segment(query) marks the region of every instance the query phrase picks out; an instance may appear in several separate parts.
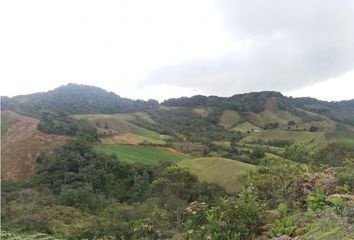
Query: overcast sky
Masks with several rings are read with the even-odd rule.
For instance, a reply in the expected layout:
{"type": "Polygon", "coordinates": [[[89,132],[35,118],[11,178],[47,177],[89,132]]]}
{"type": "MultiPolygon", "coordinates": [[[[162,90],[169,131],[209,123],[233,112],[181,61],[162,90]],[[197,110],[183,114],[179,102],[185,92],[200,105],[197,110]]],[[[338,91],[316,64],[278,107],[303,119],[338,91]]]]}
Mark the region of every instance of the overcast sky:
{"type": "Polygon", "coordinates": [[[228,96],[238,93],[266,90],[274,90],[290,96],[310,96],[325,100],[341,100],[354,98],[354,1],[350,0],[210,0],[131,0],[119,1],[62,0],[58,1],[46,0],[6,0],[0,2],[0,77],[1,83],[0,94],[10,96],[49,90],[70,82],[97,86],[116,93],[124,97],[162,100],[167,98],[199,94],[228,96]]]}

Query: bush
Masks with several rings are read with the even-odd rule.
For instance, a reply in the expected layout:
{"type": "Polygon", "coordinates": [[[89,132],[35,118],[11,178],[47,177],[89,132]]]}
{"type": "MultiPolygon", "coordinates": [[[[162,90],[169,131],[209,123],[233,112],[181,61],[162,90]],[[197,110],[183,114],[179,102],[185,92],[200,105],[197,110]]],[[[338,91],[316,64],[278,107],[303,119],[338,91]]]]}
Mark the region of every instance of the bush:
{"type": "Polygon", "coordinates": [[[325,165],[332,167],[341,167],[347,165],[345,164],[350,164],[350,162],[354,159],[354,155],[352,149],[351,149],[343,143],[339,142],[333,142],[328,145],[324,148],[316,152],[313,156],[313,164],[316,165],[322,164],[325,165]]]}
{"type": "Polygon", "coordinates": [[[315,212],[321,210],[325,203],[326,198],[325,193],[323,188],[317,188],[311,195],[306,198],[307,207],[309,211],[313,211],[315,212]]]}
{"type": "Polygon", "coordinates": [[[280,203],[282,204],[279,204],[278,210],[280,214],[280,218],[276,219],[272,227],[271,232],[273,236],[278,236],[276,237],[283,235],[292,236],[294,233],[296,228],[290,216],[288,216],[288,209],[286,204],[284,203],[280,203]]]}
{"type": "Polygon", "coordinates": [[[247,188],[242,191],[238,197],[219,198],[216,203],[209,207],[204,203],[192,203],[186,210],[186,217],[187,219],[184,224],[186,231],[186,239],[249,239],[253,236],[255,236],[260,233],[260,228],[262,225],[262,219],[264,215],[263,206],[258,201],[252,188],[247,188]]]}
{"type": "Polygon", "coordinates": [[[277,160],[273,163],[269,163],[270,165],[263,166],[259,167],[257,171],[251,172],[242,179],[245,186],[252,186],[256,190],[259,200],[264,201],[270,208],[275,208],[282,202],[286,203],[288,206],[293,207],[297,205],[303,198],[304,194],[302,190],[302,184],[307,176],[307,169],[301,165],[295,164],[283,163],[279,160],[277,160]]]}
{"type": "Polygon", "coordinates": [[[311,127],[310,125],[309,132],[316,132],[320,129],[317,127],[312,125],[311,127]]]}

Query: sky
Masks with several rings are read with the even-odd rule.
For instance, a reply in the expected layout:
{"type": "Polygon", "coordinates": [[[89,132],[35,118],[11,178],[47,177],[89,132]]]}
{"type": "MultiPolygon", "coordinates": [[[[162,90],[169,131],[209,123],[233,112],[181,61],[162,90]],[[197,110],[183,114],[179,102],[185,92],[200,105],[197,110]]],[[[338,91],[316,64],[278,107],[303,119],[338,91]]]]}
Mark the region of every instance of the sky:
{"type": "Polygon", "coordinates": [[[114,92],[121,96],[136,99],[156,99],[160,101],[171,97],[190,96],[197,94],[227,96],[239,93],[268,90],[279,91],[288,96],[300,97],[309,96],[324,100],[345,100],[354,98],[354,0],[266,0],[127,0],[123,1],[93,0],[7,0],[0,2],[0,95],[11,96],[36,92],[47,91],[68,83],[74,83],[92,85],[114,92]]]}

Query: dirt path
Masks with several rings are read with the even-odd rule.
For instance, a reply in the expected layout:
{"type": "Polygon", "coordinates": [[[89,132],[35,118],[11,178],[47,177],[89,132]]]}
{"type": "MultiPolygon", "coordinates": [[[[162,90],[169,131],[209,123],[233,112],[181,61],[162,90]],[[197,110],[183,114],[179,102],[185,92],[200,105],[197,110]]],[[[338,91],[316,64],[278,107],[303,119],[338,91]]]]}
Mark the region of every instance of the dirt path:
{"type": "Polygon", "coordinates": [[[35,170],[35,160],[38,154],[42,151],[47,152],[51,152],[63,144],[68,138],[67,136],[63,136],[43,133],[36,129],[39,120],[29,117],[23,116],[11,111],[11,115],[18,120],[8,129],[6,133],[1,139],[1,179],[19,181],[26,179],[32,176],[35,170]]]}

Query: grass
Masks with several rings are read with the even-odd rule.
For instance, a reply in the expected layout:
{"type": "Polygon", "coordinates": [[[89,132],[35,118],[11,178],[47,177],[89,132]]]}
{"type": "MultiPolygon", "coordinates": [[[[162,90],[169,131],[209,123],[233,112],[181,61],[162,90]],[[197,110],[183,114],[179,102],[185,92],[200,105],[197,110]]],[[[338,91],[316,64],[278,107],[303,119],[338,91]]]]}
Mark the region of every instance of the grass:
{"type": "Polygon", "coordinates": [[[236,125],[242,121],[242,117],[240,115],[237,111],[228,110],[224,110],[226,111],[223,111],[222,115],[221,115],[219,124],[224,127],[226,128],[230,128],[236,125]]]}
{"type": "Polygon", "coordinates": [[[262,132],[258,133],[253,133],[243,139],[242,140],[243,143],[247,143],[252,142],[258,139],[261,139],[265,141],[272,140],[288,140],[292,139],[296,142],[302,142],[309,141],[313,139],[315,144],[319,147],[323,147],[327,145],[327,141],[324,133],[322,132],[315,132],[295,131],[291,131],[275,129],[276,130],[262,130],[262,132]]]}
{"type": "Polygon", "coordinates": [[[138,163],[152,165],[156,165],[162,161],[179,161],[184,159],[191,158],[189,156],[178,152],[172,149],[137,145],[117,145],[103,144],[99,144],[94,146],[94,148],[97,152],[101,152],[109,155],[116,154],[119,160],[130,163],[138,163]]]}
{"type": "Polygon", "coordinates": [[[196,157],[200,157],[204,156],[204,153],[206,149],[206,147],[205,145],[201,143],[191,142],[180,142],[178,143],[174,143],[174,148],[181,152],[187,153],[191,155],[196,157]]]}
{"type": "Polygon", "coordinates": [[[13,124],[18,120],[14,117],[8,112],[2,111],[1,114],[1,136],[5,135],[5,134],[7,131],[11,126],[13,124]]]}
{"type": "Polygon", "coordinates": [[[149,123],[155,124],[156,123],[150,116],[150,115],[144,112],[138,112],[130,114],[131,115],[133,115],[134,117],[138,117],[145,121],[149,123]]]}
{"type": "Polygon", "coordinates": [[[104,131],[105,124],[108,126],[107,130],[113,130],[114,135],[121,134],[130,134],[135,137],[138,143],[145,142],[155,144],[164,144],[165,142],[159,133],[139,126],[133,123],[133,122],[137,117],[151,123],[154,123],[154,119],[153,121],[147,113],[141,113],[137,113],[125,114],[91,114],[75,115],[76,118],[80,118],[87,119],[92,125],[96,127],[99,122],[99,128],[104,131]]]}
{"type": "Polygon", "coordinates": [[[17,233],[12,232],[4,230],[2,230],[0,234],[1,239],[5,239],[22,240],[39,240],[43,239],[48,240],[57,240],[57,238],[55,238],[49,235],[43,233],[39,233],[25,234],[20,235],[17,233]]]}
{"type": "Polygon", "coordinates": [[[336,131],[336,128],[337,124],[335,121],[328,119],[323,119],[320,121],[312,121],[304,123],[296,124],[295,128],[294,127],[293,125],[292,129],[297,129],[296,128],[297,125],[298,127],[298,129],[303,129],[307,130],[310,129],[311,126],[315,126],[319,128],[321,130],[319,131],[330,132],[336,131]]]}
{"type": "Polygon", "coordinates": [[[231,131],[238,132],[236,131],[245,132],[252,131],[252,129],[256,129],[260,130],[260,128],[248,122],[244,122],[239,124],[230,130],[233,130],[231,131]]]}
{"type": "Polygon", "coordinates": [[[239,176],[247,172],[256,168],[255,166],[250,164],[244,163],[234,160],[224,158],[208,157],[204,157],[202,158],[190,159],[184,160],[178,163],[178,166],[188,168],[198,176],[201,181],[204,181],[217,184],[225,188],[229,192],[236,192],[241,189],[241,185],[239,181],[239,176]]]}
{"type": "Polygon", "coordinates": [[[203,117],[207,117],[208,115],[211,111],[211,109],[209,108],[194,108],[193,111],[194,112],[198,114],[203,117]]]}
{"type": "Polygon", "coordinates": [[[250,113],[248,117],[249,122],[257,126],[262,127],[267,124],[275,122],[277,122],[281,125],[287,125],[288,121],[292,120],[296,122],[302,122],[302,120],[298,117],[286,111],[280,110],[276,110],[270,111],[266,110],[257,114],[254,113],[250,113]]]}
{"type": "Polygon", "coordinates": [[[336,141],[340,141],[348,145],[349,146],[354,147],[354,131],[337,131],[339,132],[334,132],[326,134],[326,136],[329,140],[331,142],[336,141]]]}
{"type": "Polygon", "coordinates": [[[215,142],[211,142],[214,144],[221,147],[228,148],[231,146],[231,142],[229,141],[213,141],[215,142]]]}

